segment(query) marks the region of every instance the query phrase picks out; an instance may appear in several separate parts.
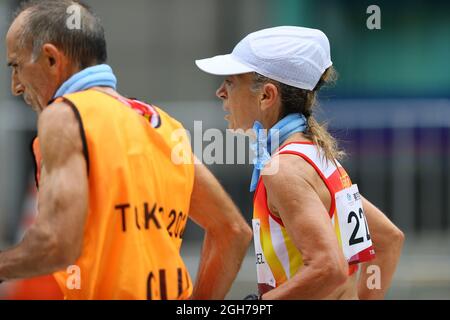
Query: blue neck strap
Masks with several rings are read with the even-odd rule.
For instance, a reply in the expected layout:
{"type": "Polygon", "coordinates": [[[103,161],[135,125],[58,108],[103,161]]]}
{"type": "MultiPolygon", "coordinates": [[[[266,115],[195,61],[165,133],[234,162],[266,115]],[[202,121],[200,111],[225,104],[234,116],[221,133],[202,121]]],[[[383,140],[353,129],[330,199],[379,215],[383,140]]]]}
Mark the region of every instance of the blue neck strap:
{"type": "Polygon", "coordinates": [[[75,74],[65,82],[61,86],[57,91],[54,97],[55,98],[69,94],[89,89],[96,86],[110,87],[116,90],[117,83],[117,79],[114,74],[112,69],[109,65],[103,64],[102,65],[98,65],[87,68],[75,74]]]}
{"type": "Polygon", "coordinates": [[[305,131],[307,127],[307,120],[302,114],[290,114],[274,125],[269,131],[268,138],[265,130],[260,122],[256,121],[255,122],[253,129],[256,135],[256,140],[251,145],[251,147],[255,153],[254,166],[250,188],[251,192],[255,191],[259,179],[261,171],[270,159],[273,152],[287,140],[292,134],[305,131]]]}

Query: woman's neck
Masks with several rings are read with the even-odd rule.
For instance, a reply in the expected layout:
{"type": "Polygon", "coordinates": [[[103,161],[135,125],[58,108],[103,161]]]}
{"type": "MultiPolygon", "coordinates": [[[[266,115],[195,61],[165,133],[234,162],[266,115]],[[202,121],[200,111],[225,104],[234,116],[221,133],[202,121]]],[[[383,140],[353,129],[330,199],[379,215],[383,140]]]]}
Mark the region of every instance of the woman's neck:
{"type": "MultiPolygon", "coordinates": [[[[304,133],[298,132],[300,133],[295,133],[288,138],[283,144],[284,145],[294,142],[312,142],[312,140],[306,137],[304,133]]],[[[278,148],[277,148],[276,152],[280,149],[278,148]]],[[[278,146],[281,147],[282,147],[282,145],[278,146]]]]}

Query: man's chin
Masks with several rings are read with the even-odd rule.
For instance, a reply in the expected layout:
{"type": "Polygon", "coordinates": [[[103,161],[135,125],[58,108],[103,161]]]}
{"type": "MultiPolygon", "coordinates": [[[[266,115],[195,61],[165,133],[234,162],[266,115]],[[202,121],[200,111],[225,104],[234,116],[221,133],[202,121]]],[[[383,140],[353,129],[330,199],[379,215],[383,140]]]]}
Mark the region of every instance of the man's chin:
{"type": "Polygon", "coordinates": [[[26,103],[34,112],[39,113],[42,111],[40,107],[36,104],[27,102],[28,101],[25,101],[26,103]]]}

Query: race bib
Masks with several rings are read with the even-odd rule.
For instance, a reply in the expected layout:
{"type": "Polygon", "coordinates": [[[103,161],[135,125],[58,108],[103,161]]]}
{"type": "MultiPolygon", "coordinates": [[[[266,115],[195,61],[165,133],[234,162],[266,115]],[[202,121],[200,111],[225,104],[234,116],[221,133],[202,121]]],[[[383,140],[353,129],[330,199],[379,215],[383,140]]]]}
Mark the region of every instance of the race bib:
{"type": "Polygon", "coordinates": [[[265,259],[261,244],[260,233],[260,219],[253,219],[252,222],[254,237],[254,241],[256,261],[257,279],[259,292],[262,294],[276,287],[276,282],[272,272],[270,268],[265,259]]]}
{"type": "Polygon", "coordinates": [[[356,184],[355,184],[350,187],[340,191],[335,194],[336,206],[336,212],[340,230],[342,247],[345,257],[350,264],[353,264],[368,261],[375,257],[375,253],[373,248],[369,229],[362,205],[361,197],[356,184]]]}

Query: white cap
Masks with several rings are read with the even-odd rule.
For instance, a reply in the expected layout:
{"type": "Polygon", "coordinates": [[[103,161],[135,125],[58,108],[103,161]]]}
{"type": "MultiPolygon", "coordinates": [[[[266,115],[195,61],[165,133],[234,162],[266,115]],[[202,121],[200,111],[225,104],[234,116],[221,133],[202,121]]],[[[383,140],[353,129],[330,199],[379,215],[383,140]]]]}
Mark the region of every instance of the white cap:
{"type": "Polygon", "coordinates": [[[216,75],[234,75],[252,72],[256,72],[269,78],[294,87],[310,90],[315,88],[325,70],[332,65],[330,54],[330,44],[325,34],[321,30],[292,26],[281,26],[258,31],[250,34],[238,43],[231,54],[216,56],[208,59],[196,60],[196,65],[205,72],[216,75]]]}

